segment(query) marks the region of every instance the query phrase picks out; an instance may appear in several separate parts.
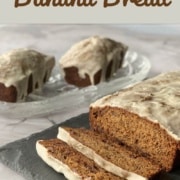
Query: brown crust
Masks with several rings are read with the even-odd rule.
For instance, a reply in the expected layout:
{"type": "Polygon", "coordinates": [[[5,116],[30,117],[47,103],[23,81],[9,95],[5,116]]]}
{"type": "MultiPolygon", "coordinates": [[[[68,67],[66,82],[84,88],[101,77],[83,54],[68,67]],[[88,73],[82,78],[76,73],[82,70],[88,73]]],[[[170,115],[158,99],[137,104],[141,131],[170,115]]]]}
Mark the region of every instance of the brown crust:
{"type": "Polygon", "coordinates": [[[33,78],[32,74],[31,74],[28,79],[28,87],[27,94],[31,93],[33,89],[33,78]]]}
{"type": "Polygon", "coordinates": [[[113,61],[114,60],[111,60],[108,65],[107,68],[106,73],[106,77],[105,75],[106,79],[110,78],[112,69],[113,61]]]}
{"type": "MultiPolygon", "coordinates": [[[[91,83],[90,78],[88,74],[85,74],[85,78],[82,79],[79,75],[78,72],[78,68],[73,66],[71,67],[64,68],[65,76],[66,77],[64,77],[66,81],[70,84],[77,85],[75,86],[81,87],[85,87],[91,85],[91,83]]],[[[94,80],[95,84],[98,84],[100,82],[101,74],[101,70],[97,72],[94,76],[94,80]]]]}
{"type": "Polygon", "coordinates": [[[95,74],[94,79],[95,85],[99,83],[100,83],[102,70],[100,70],[95,74]]]}
{"type": "Polygon", "coordinates": [[[48,79],[48,74],[47,70],[44,76],[43,81],[45,84],[48,79]]]}
{"type": "Polygon", "coordinates": [[[148,156],[156,162],[160,164],[166,171],[170,171],[175,164],[177,159],[178,147],[178,142],[171,137],[164,129],[160,128],[159,124],[140,117],[137,115],[129,112],[123,109],[115,107],[110,107],[106,106],[101,108],[95,107],[90,107],[90,124],[92,129],[98,132],[102,132],[125,144],[130,147],[134,148],[148,156]]]}
{"type": "MultiPolygon", "coordinates": [[[[13,102],[17,102],[17,96],[18,96],[17,92],[17,88],[14,86],[7,87],[2,83],[0,83],[0,101],[13,102]]],[[[32,92],[33,88],[33,78],[32,74],[31,74],[28,79],[28,85],[27,94],[30,94],[32,92]]],[[[21,98],[23,99],[25,95],[26,94],[22,94],[22,97],[21,98]]]]}
{"type": "MultiPolygon", "coordinates": [[[[17,93],[17,88],[14,86],[13,85],[9,87],[7,87],[2,83],[0,83],[0,101],[13,102],[17,102],[18,92],[17,93]]],[[[28,91],[24,93],[26,94],[22,94],[22,97],[20,97],[21,101],[22,99],[23,101],[24,97],[33,92],[33,85],[34,83],[33,74],[30,74],[28,78],[27,76],[28,82],[28,86],[26,91],[28,91]]],[[[46,72],[43,79],[43,83],[47,83],[45,82],[47,81],[49,77],[48,76],[48,72],[46,72]]],[[[35,84],[35,89],[39,88],[39,85],[37,81],[35,84]]],[[[21,82],[22,81],[19,81],[19,85],[21,82]]]]}
{"type": "Polygon", "coordinates": [[[1,101],[12,102],[16,102],[17,98],[17,91],[15,87],[13,86],[7,87],[2,83],[0,83],[0,99],[1,101]]]}

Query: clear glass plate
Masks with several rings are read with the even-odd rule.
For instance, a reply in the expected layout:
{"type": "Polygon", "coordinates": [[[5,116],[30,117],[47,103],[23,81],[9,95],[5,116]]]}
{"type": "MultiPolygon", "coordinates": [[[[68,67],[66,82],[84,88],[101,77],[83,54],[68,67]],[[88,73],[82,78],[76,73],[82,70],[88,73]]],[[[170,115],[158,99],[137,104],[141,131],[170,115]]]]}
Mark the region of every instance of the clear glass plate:
{"type": "Polygon", "coordinates": [[[67,84],[60,75],[58,67],[53,70],[52,75],[49,81],[42,90],[38,90],[33,93],[29,95],[25,102],[11,103],[4,102],[0,102],[0,115],[10,118],[26,118],[36,116],[43,116],[55,112],[59,112],[68,108],[70,112],[74,106],[84,107],[89,105],[90,103],[103,96],[114,92],[141,81],[146,78],[148,74],[151,67],[149,60],[145,56],[134,51],[128,51],[125,58],[123,66],[108,82],[104,82],[99,84],[95,86],[90,86],[80,89],[72,85],[67,84]]]}

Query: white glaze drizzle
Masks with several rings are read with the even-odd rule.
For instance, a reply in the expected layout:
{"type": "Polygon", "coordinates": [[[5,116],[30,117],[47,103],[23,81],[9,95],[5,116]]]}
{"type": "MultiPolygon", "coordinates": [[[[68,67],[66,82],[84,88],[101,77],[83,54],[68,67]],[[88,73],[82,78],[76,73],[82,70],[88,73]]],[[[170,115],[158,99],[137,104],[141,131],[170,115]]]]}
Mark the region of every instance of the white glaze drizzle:
{"type": "Polygon", "coordinates": [[[16,49],[4,54],[0,56],[0,72],[4,72],[0,74],[0,82],[4,84],[7,87],[13,86],[16,87],[17,91],[17,101],[23,99],[27,94],[29,76],[32,74],[33,83],[32,88],[32,90],[36,89],[36,83],[38,83],[38,87],[40,88],[44,85],[43,79],[47,72],[47,75],[46,80],[50,77],[51,71],[55,63],[55,60],[53,56],[49,56],[41,53],[34,50],[28,49],[16,49]]]}
{"type": "Polygon", "coordinates": [[[171,72],[163,74],[135,85],[131,88],[124,91],[120,91],[115,93],[111,95],[106,96],[98,100],[90,105],[92,107],[103,107],[107,106],[114,107],[119,107],[124,109],[130,112],[137,114],[141,117],[144,117],[149,120],[155,123],[159,123],[161,127],[167,131],[167,133],[177,140],[180,140],[180,82],[180,71],[175,72],[171,72]]]}
{"type": "Polygon", "coordinates": [[[100,70],[102,70],[101,76],[101,80],[99,81],[105,81],[105,78],[107,67],[111,61],[113,61],[111,73],[110,77],[115,73],[124,57],[121,57],[121,54],[126,52],[127,48],[124,44],[117,42],[107,38],[102,38],[98,36],[94,36],[87,39],[81,41],[72,46],[61,58],[59,62],[60,64],[61,72],[62,72],[64,68],[71,67],[76,67],[78,70],[79,75],[82,79],[85,78],[85,75],[88,74],[90,78],[91,84],[95,84],[94,79],[95,74],[100,70]]]}

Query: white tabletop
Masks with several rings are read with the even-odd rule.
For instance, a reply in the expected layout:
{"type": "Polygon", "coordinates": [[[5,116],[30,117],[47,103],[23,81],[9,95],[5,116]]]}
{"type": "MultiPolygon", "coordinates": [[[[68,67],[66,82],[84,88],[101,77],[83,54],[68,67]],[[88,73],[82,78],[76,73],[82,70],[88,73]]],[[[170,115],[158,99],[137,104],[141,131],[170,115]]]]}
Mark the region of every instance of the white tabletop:
{"type": "MultiPolygon", "coordinates": [[[[64,52],[75,42],[83,38],[93,35],[101,35],[113,38],[121,41],[129,45],[129,47],[139,52],[144,54],[149,58],[152,65],[149,75],[151,77],[163,72],[166,72],[176,70],[180,70],[180,25],[163,26],[157,25],[152,26],[134,25],[113,25],[109,26],[101,25],[20,25],[11,25],[13,26],[0,25],[0,54],[14,48],[27,47],[34,48],[43,52],[55,55],[58,60],[64,52]]],[[[73,107],[70,113],[67,109],[60,113],[50,114],[44,117],[23,119],[10,119],[0,116],[0,146],[4,145],[15,140],[28,136],[33,133],[41,131],[57,123],[59,123],[69,118],[88,111],[88,106],[86,107],[73,107]]],[[[8,168],[1,164],[0,165],[0,179],[12,180],[23,180],[23,178],[8,168]]]]}

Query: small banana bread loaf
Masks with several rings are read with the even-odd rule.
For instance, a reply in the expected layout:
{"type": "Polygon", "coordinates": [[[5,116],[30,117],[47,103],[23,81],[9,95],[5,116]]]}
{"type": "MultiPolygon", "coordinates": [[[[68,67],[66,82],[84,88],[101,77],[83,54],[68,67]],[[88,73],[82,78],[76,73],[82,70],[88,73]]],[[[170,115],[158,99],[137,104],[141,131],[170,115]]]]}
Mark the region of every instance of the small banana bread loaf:
{"type": "Polygon", "coordinates": [[[98,36],[94,36],[87,39],[81,41],[77,43],[73,46],[67,52],[59,61],[61,70],[63,73],[65,80],[69,83],[75,85],[79,87],[83,87],[91,85],[94,85],[106,80],[113,76],[114,73],[121,67],[127,50],[127,46],[119,42],[106,38],[102,38],[98,36]]]}
{"type": "Polygon", "coordinates": [[[43,54],[34,50],[28,49],[16,49],[0,56],[0,101],[13,102],[24,100],[27,95],[32,92],[36,89],[42,87],[45,82],[49,79],[53,66],[54,68],[55,61],[54,57],[43,54]]]}

